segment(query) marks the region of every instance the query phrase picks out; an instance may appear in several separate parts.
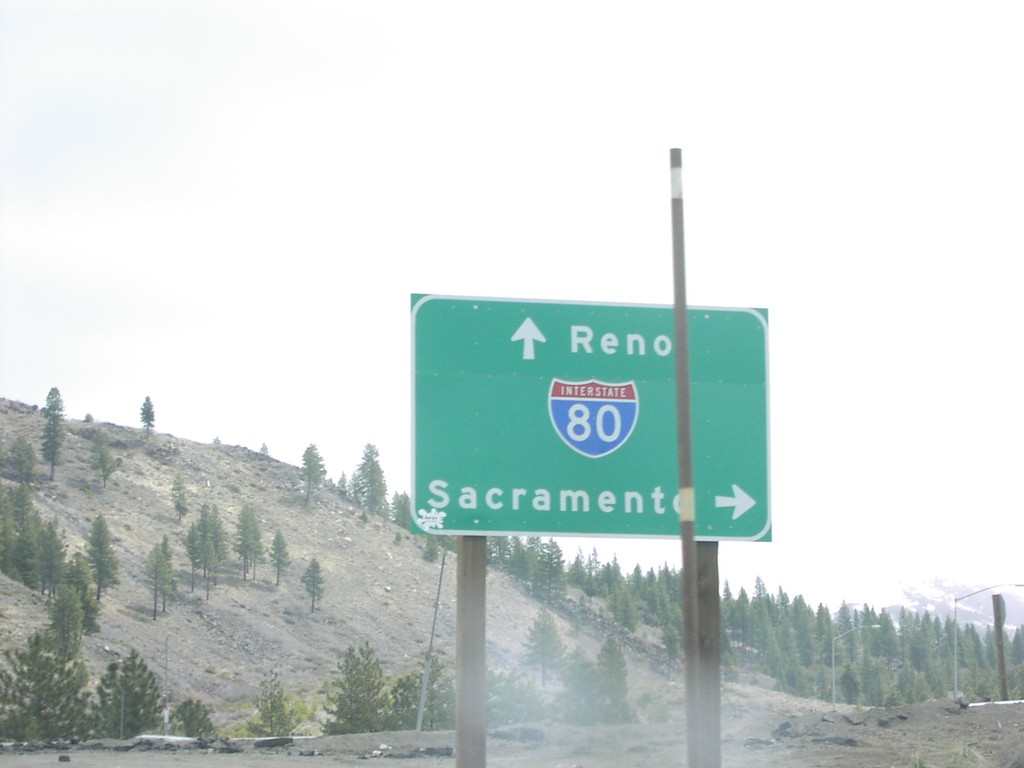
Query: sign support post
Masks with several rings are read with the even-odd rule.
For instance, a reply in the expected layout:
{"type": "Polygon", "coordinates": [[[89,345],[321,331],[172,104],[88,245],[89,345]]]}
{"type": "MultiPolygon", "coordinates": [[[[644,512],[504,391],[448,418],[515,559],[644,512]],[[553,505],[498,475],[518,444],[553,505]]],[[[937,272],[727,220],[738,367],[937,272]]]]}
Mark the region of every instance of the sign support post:
{"type": "Polygon", "coordinates": [[[718,590],[717,543],[697,543],[696,538],[696,505],[693,479],[689,352],[689,331],[687,317],[682,187],[681,149],[671,149],[670,154],[671,182],[671,206],[675,311],[677,426],[679,475],[679,510],[683,566],[682,577],[686,698],[686,717],[688,761],[691,768],[717,768],[720,764],[720,701],[717,639],[713,649],[710,640],[718,638],[718,590]]]}
{"type": "Polygon", "coordinates": [[[486,536],[458,536],[456,631],[456,672],[457,676],[455,768],[484,768],[486,764],[486,655],[485,618],[486,536]]]}

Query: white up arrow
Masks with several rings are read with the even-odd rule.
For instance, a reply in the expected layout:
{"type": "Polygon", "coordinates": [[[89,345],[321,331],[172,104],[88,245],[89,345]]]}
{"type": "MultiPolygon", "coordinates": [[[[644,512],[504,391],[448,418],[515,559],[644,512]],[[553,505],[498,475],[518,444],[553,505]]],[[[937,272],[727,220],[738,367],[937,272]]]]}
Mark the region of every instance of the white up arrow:
{"type": "Polygon", "coordinates": [[[534,342],[546,342],[546,339],[531,318],[526,318],[519,328],[511,338],[512,341],[523,341],[523,360],[533,360],[535,356],[534,342]]]}
{"type": "Polygon", "coordinates": [[[716,507],[734,507],[732,519],[736,520],[756,504],[755,500],[751,497],[737,485],[733,483],[732,488],[733,496],[715,496],[715,503],[716,507]]]}

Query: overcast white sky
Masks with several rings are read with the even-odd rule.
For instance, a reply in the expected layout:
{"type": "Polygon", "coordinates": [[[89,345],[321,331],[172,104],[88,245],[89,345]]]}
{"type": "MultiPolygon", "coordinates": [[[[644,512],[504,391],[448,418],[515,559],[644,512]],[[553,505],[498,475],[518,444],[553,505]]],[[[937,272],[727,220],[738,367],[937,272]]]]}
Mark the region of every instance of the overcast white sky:
{"type": "MultiPolygon", "coordinates": [[[[318,444],[331,477],[353,472],[368,442],[378,447],[390,490],[410,490],[410,293],[664,304],[672,303],[668,157],[671,146],[683,148],[687,263],[691,304],[769,308],[774,543],[723,543],[721,577],[750,590],[755,576],[814,601],[883,603],[895,583],[936,577],[967,584],[1021,583],[1019,481],[1024,456],[1020,314],[1024,156],[1022,101],[1024,10],[1017,2],[456,3],[448,2],[0,2],[0,395],[41,405],[51,385],[60,387],[68,415],[137,426],[144,396],[153,398],[157,430],[185,438],[245,445],[297,465],[307,444],[318,444]]],[[[676,544],[646,540],[612,545],[623,564],[679,563],[676,544]]]]}

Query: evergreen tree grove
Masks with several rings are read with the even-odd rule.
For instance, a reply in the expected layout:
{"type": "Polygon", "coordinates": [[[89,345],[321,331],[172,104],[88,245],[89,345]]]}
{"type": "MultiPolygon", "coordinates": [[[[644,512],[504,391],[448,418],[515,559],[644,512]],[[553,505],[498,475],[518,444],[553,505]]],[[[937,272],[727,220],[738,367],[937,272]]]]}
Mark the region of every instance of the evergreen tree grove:
{"type": "Polygon", "coordinates": [[[255,581],[256,563],[262,560],[264,553],[264,548],[260,524],[254,509],[249,505],[245,505],[242,509],[237,520],[234,545],[235,550],[242,560],[243,572],[243,580],[247,579],[250,570],[255,581]]]}

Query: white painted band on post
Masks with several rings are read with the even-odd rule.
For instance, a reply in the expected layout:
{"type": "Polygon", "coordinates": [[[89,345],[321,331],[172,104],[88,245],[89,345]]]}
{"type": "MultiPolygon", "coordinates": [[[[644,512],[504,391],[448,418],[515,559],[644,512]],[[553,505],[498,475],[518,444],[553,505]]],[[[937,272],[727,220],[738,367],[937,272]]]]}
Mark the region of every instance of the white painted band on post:
{"type": "Polygon", "coordinates": [[[693,487],[688,488],[680,488],[678,497],[679,501],[679,505],[678,509],[680,522],[695,522],[695,492],[693,487]]]}
{"type": "Polygon", "coordinates": [[[682,200],[682,180],[681,167],[671,167],[671,186],[672,198],[682,200]]]}

